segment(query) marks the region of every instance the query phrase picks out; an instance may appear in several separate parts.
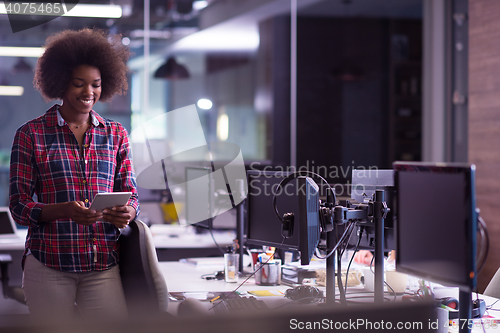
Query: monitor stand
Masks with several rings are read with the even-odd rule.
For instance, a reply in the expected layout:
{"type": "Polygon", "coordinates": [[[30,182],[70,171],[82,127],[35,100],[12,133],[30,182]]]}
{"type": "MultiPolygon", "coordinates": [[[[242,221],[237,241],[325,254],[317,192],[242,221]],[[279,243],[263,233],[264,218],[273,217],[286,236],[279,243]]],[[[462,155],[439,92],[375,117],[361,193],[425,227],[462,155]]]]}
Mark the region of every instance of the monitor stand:
{"type": "Polygon", "coordinates": [[[460,333],[471,332],[472,324],[472,295],[471,291],[459,289],[459,320],[458,324],[460,333]]]}
{"type": "MultiPolygon", "coordinates": [[[[373,211],[373,220],[375,227],[375,251],[374,286],[374,303],[382,303],[384,300],[384,221],[389,209],[386,204],[385,199],[385,192],[382,190],[376,190],[373,211]]],[[[335,304],[335,267],[334,256],[330,255],[326,260],[326,300],[327,304],[331,305],[335,304]]],[[[327,249],[333,249],[336,245],[336,238],[333,232],[329,232],[327,235],[327,249]]],[[[338,260],[338,274],[341,276],[340,260],[338,260]]],[[[343,293],[341,291],[341,303],[346,301],[342,297],[343,293]]]]}

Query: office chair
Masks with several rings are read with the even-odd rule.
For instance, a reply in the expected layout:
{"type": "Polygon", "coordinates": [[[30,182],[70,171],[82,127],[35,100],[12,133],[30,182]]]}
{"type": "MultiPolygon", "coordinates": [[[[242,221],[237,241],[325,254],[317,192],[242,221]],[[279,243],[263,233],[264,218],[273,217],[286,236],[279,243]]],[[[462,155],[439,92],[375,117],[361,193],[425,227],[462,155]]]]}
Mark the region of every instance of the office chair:
{"type": "Polygon", "coordinates": [[[498,298],[500,298],[500,268],[499,268],[488,284],[486,288],[483,293],[484,295],[493,297],[498,298]]]}
{"type": "Polygon", "coordinates": [[[3,294],[5,298],[13,299],[19,302],[19,303],[26,304],[23,290],[21,286],[10,286],[9,284],[8,267],[11,262],[12,264],[12,258],[10,254],[0,254],[0,260],[1,278],[3,294]]]}
{"type": "Polygon", "coordinates": [[[168,292],[165,279],[159,268],[157,256],[150,231],[146,224],[139,220],[134,220],[127,227],[123,229],[119,238],[120,248],[120,268],[122,283],[126,298],[129,315],[138,317],[162,315],[167,314],[168,300],[168,292]]]}

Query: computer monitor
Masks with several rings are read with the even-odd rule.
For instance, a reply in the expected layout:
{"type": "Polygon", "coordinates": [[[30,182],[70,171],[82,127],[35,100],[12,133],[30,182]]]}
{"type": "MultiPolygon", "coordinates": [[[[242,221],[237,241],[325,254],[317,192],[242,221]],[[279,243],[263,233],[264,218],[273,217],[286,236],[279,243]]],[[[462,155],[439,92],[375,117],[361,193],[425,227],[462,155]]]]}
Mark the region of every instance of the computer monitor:
{"type": "Polygon", "coordinates": [[[320,239],[319,212],[319,188],[311,178],[300,177],[284,184],[281,191],[277,191],[278,184],[291,174],[283,171],[269,171],[247,170],[248,182],[248,193],[246,201],[245,245],[269,246],[278,247],[282,250],[300,252],[302,265],[309,264],[320,239]],[[293,213],[295,217],[292,236],[283,240],[282,223],[275,214],[273,203],[273,198],[276,193],[276,204],[280,214],[293,213]]]}
{"type": "Polygon", "coordinates": [[[476,236],[477,222],[475,184],[475,165],[453,163],[447,164],[412,163],[394,162],[397,210],[396,239],[396,269],[400,271],[449,286],[459,287],[463,291],[472,291],[476,286],[476,236]]]}
{"type": "MultiPolygon", "coordinates": [[[[245,243],[249,245],[280,247],[285,250],[293,250],[298,251],[299,247],[299,224],[295,222],[293,230],[292,237],[286,239],[282,245],[283,239],[281,229],[282,222],[276,216],[273,206],[273,197],[277,190],[278,185],[289,173],[282,171],[247,170],[248,193],[245,203],[246,212],[245,231],[246,238],[245,243]]],[[[277,195],[276,202],[281,213],[293,213],[298,216],[298,196],[296,195],[298,186],[296,182],[289,182],[285,187],[281,193],[277,195]]]]}
{"type": "Polygon", "coordinates": [[[211,168],[205,167],[186,167],[185,171],[186,185],[185,194],[186,192],[185,209],[186,223],[199,228],[208,229],[212,229],[213,225],[214,199],[215,190],[213,186],[213,181],[210,181],[210,177],[212,172],[211,168]]]}
{"type": "Polygon", "coordinates": [[[229,208],[232,204],[227,189],[218,188],[211,168],[205,167],[187,166],[185,169],[186,187],[185,214],[186,223],[195,226],[200,232],[204,229],[225,230],[232,230],[236,229],[236,208],[229,208]]]}
{"type": "Polygon", "coordinates": [[[298,193],[299,203],[299,213],[298,218],[300,234],[299,236],[300,242],[299,250],[301,254],[301,264],[306,265],[310,262],[320,241],[321,232],[320,231],[320,219],[319,215],[320,201],[320,193],[319,188],[312,178],[306,177],[299,177],[298,180],[299,189],[298,193]]]}

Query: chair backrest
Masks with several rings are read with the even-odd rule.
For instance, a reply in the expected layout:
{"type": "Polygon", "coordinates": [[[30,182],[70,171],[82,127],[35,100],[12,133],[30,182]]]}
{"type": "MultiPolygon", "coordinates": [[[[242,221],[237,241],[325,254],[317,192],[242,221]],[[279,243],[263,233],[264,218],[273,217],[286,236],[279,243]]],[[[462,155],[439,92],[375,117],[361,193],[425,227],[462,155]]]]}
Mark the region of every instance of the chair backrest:
{"type": "Polygon", "coordinates": [[[119,238],[120,246],[120,258],[119,262],[121,274],[121,279],[127,303],[129,315],[134,316],[162,315],[166,313],[168,305],[168,292],[166,282],[159,266],[155,248],[153,242],[152,235],[146,224],[139,220],[135,220],[130,223],[128,227],[123,229],[119,238]]]}
{"type": "Polygon", "coordinates": [[[500,267],[490,281],[483,293],[484,295],[493,297],[498,298],[500,298],[500,267]]]}

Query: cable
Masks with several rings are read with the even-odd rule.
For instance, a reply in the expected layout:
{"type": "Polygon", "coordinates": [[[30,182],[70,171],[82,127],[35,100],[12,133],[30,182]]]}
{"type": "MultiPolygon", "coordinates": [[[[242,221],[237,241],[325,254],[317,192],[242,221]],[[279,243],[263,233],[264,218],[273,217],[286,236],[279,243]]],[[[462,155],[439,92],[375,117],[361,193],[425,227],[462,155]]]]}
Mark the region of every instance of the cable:
{"type": "MultiPolygon", "coordinates": [[[[337,251],[337,267],[340,267],[337,277],[341,303],[346,305],[346,297],[348,281],[348,271],[347,269],[345,283],[345,289],[342,284],[341,276],[342,278],[341,263],[341,259],[344,253],[348,246],[348,243],[354,232],[355,228],[355,222],[352,222],[349,226],[348,238],[340,241],[340,245],[343,245],[343,248],[339,248],[337,251]]],[[[352,263],[352,256],[349,265],[352,263]]]]}
{"type": "MultiPolygon", "coordinates": [[[[215,216],[218,216],[221,210],[221,208],[220,208],[214,212],[213,217],[210,217],[211,221],[208,228],[205,228],[209,230],[211,237],[214,243],[221,253],[223,254],[225,253],[224,249],[222,249],[216,240],[213,233],[213,221],[215,216]]],[[[222,204],[227,203],[227,199],[225,199],[220,202],[216,203],[216,205],[222,203],[222,204]]]]}
{"type": "Polygon", "coordinates": [[[275,194],[274,192],[273,199],[273,207],[276,215],[281,222],[283,220],[283,216],[279,213],[276,203],[277,198],[277,194],[280,193],[284,185],[293,179],[295,179],[301,176],[310,176],[318,178],[322,180],[334,194],[335,192],[334,190],[327,181],[321,176],[320,175],[310,171],[298,171],[293,173],[285,178],[277,185],[277,190],[275,194]]]}
{"type": "Polygon", "coordinates": [[[358,240],[353,252],[353,255],[352,255],[346,270],[346,280],[345,293],[347,293],[347,283],[349,275],[349,271],[354,258],[360,244],[364,228],[360,227],[359,230],[358,240]]]}
{"type": "MultiPolygon", "coordinates": [[[[393,296],[393,301],[396,301],[397,297],[397,295],[393,288],[387,283],[385,279],[384,280],[384,285],[385,285],[392,290],[393,296]]],[[[375,279],[375,273],[373,269],[373,264],[375,257],[374,255],[371,260],[370,265],[369,267],[371,272],[373,275],[374,281],[375,279]]]]}
{"type": "MultiPolygon", "coordinates": [[[[486,333],[486,332],[485,328],[484,323],[481,315],[479,318],[480,319],[480,323],[484,333],[486,333]]],[[[476,299],[478,303],[479,301],[479,294],[476,290],[476,299]]]]}
{"type": "Polygon", "coordinates": [[[496,300],[495,302],[490,305],[485,309],[488,311],[500,311],[500,309],[493,309],[493,307],[496,303],[500,301],[500,300],[496,300]]]}
{"type": "MultiPolygon", "coordinates": [[[[339,247],[337,250],[337,267],[338,271],[337,276],[337,283],[339,291],[340,299],[340,303],[342,304],[346,304],[346,296],[344,292],[344,289],[342,285],[341,262],[341,252],[339,247]]],[[[338,244],[344,244],[340,241],[338,241],[338,234],[336,231],[335,235],[337,243],[338,244]]],[[[347,284],[347,275],[346,277],[346,286],[347,284]]],[[[344,233],[343,237],[346,234],[344,233]]]]}
{"type": "Polygon", "coordinates": [[[213,228],[211,227],[210,226],[209,231],[211,236],[215,244],[221,253],[223,254],[225,253],[221,247],[219,245],[215,239],[214,235],[213,234],[213,228]]]}
{"type": "Polygon", "coordinates": [[[356,226],[356,222],[353,222],[353,227],[352,225],[351,232],[350,232],[348,237],[344,242],[344,246],[341,252],[341,256],[343,256],[344,253],[347,249],[349,245],[349,242],[351,238],[354,233],[355,228],[356,226]]]}
{"type": "Polygon", "coordinates": [[[337,243],[333,249],[331,251],[326,257],[321,257],[317,256],[318,259],[326,259],[332,255],[342,243],[346,236],[349,232],[350,231],[352,232],[353,225],[355,225],[355,222],[350,222],[344,233],[341,238],[337,243]]]}
{"type": "Polygon", "coordinates": [[[477,275],[481,272],[484,267],[489,251],[489,236],[486,224],[483,218],[479,216],[478,219],[479,223],[479,227],[482,241],[481,242],[481,252],[483,253],[481,257],[479,257],[480,263],[479,267],[477,269],[477,275]],[[484,246],[482,245],[485,244],[484,246]]]}

